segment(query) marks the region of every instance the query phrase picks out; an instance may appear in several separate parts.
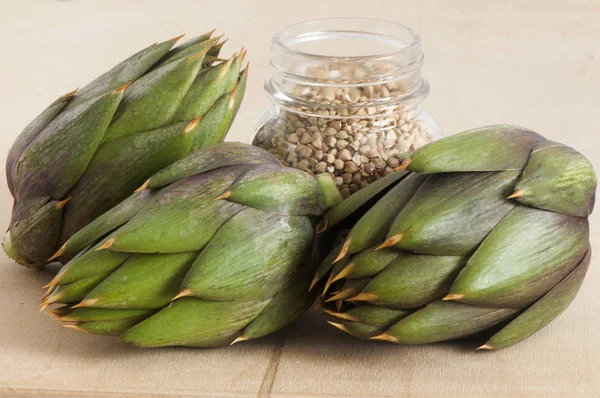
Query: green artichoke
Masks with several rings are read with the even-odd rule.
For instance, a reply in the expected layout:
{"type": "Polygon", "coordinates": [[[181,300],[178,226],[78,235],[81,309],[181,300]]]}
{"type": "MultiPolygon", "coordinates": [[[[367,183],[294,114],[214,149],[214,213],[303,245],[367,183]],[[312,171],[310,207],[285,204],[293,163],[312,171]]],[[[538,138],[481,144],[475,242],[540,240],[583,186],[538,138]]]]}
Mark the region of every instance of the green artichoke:
{"type": "Polygon", "coordinates": [[[222,141],[227,132],[240,105],[245,88],[247,73],[240,70],[245,51],[226,61],[217,58],[223,43],[210,32],[173,48],[180,37],[153,45],[131,56],[83,88],[60,97],[27,126],[9,151],[6,166],[8,186],[15,200],[11,223],[3,245],[7,254],[21,264],[32,267],[43,266],[60,245],[76,232],[107,210],[127,197],[152,174],[190,153],[222,141]]]}
{"type": "Polygon", "coordinates": [[[402,167],[411,171],[399,171],[358,192],[330,211],[326,217],[328,230],[347,228],[349,234],[340,236],[338,245],[321,264],[313,282],[328,277],[324,291],[326,311],[344,322],[331,324],[356,337],[406,344],[431,343],[479,334],[489,337],[481,349],[500,349],[519,343],[545,326],[564,311],[574,298],[583,280],[590,262],[589,228],[588,219],[595,201],[596,179],[592,166],[582,155],[567,146],[547,140],[535,133],[520,127],[501,125],[473,130],[435,142],[410,154],[402,167]]]}
{"type": "Polygon", "coordinates": [[[315,178],[301,171],[284,167],[267,151],[245,144],[223,143],[190,155],[154,175],[134,194],[86,226],[68,240],[60,250],[61,254],[77,254],[48,285],[49,289],[42,302],[43,307],[57,303],[66,305],[49,312],[70,327],[100,335],[118,335],[124,341],[146,347],[173,345],[212,347],[265,336],[285,326],[306,310],[315,299],[308,289],[318,261],[313,261],[314,225],[327,208],[342,201],[331,176],[325,175],[315,178]]]}

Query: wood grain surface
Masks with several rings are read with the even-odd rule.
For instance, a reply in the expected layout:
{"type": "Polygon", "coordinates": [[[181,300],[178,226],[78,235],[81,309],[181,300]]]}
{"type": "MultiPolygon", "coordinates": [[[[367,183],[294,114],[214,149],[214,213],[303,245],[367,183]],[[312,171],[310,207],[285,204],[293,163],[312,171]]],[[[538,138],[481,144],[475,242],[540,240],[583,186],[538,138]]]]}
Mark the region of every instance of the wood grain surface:
{"type": "MultiPolygon", "coordinates": [[[[215,27],[230,38],[223,52],[232,53],[245,45],[252,65],[247,95],[229,139],[249,141],[255,124],[269,104],[261,88],[267,73],[271,35],[283,26],[300,20],[329,16],[365,16],[389,19],[411,26],[422,35],[426,60],[424,73],[433,88],[426,105],[448,134],[487,124],[506,123],[521,124],[582,151],[600,169],[600,1],[586,1],[459,1],[353,0],[331,1],[174,1],[0,0],[0,41],[2,93],[0,155],[2,174],[7,150],[24,126],[56,97],[86,83],[140,47],[186,32],[193,36],[215,27]]],[[[216,350],[180,348],[140,349],[106,338],[70,331],[37,311],[37,303],[44,291],[40,287],[51,279],[52,270],[35,272],[16,265],[0,254],[0,397],[288,397],[600,397],[600,308],[598,256],[594,255],[588,276],[575,302],[562,317],[521,345],[495,353],[475,353],[473,343],[442,344],[419,347],[398,346],[356,340],[326,325],[324,316],[311,312],[286,330],[264,339],[216,350]]],[[[12,201],[4,183],[0,187],[0,225],[8,226],[12,201]]],[[[597,212],[592,218],[592,246],[600,254],[600,219],[597,212]]]]}

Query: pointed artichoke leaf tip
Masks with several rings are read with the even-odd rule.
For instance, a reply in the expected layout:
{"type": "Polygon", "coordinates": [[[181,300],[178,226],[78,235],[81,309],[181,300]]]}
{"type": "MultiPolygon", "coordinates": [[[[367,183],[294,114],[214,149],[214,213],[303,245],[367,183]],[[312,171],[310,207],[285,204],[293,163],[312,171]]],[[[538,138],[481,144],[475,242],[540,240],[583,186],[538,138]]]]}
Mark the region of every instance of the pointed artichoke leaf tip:
{"type": "Polygon", "coordinates": [[[158,43],[159,42],[155,42],[151,44],[146,48],[151,48],[157,45],[158,43]]]}
{"type": "Polygon", "coordinates": [[[56,303],[62,299],[63,298],[63,294],[59,293],[56,294],[50,295],[46,298],[43,299],[40,304],[42,305],[46,305],[47,306],[56,303]]]}
{"type": "Polygon", "coordinates": [[[240,51],[239,56],[238,55],[239,60],[240,68],[247,54],[247,51],[243,46],[240,51]]]}
{"type": "Polygon", "coordinates": [[[132,83],[133,82],[129,82],[111,92],[112,95],[117,95],[123,93],[132,83]]]}
{"type": "Polygon", "coordinates": [[[180,39],[186,35],[186,33],[184,33],[180,35],[173,38],[169,40],[166,41],[169,41],[175,43],[179,41],[180,39]]]}
{"type": "Polygon", "coordinates": [[[234,54],[233,56],[224,63],[222,69],[219,74],[217,78],[218,79],[223,78],[228,72],[232,65],[234,60],[238,55],[239,54],[234,54]]]}
{"type": "Polygon", "coordinates": [[[518,199],[523,197],[525,193],[525,191],[520,189],[518,190],[516,190],[513,194],[506,198],[509,200],[514,199],[518,199]]]}
{"type": "Polygon", "coordinates": [[[76,330],[81,332],[90,333],[84,329],[80,327],[76,324],[64,324],[63,327],[76,330]]]}
{"type": "Polygon", "coordinates": [[[203,36],[209,37],[210,38],[214,33],[217,29],[216,27],[202,35],[203,36]]]}
{"type": "Polygon", "coordinates": [[[197,127],[200,122],[202,118],[202,115],[194,119],[185,127],[184,132],[186,134],[192,131],[197,127]]]}
{"type": "Polygon", "coordinates": [[[324,297],[327,293],[332,284],[332,278],[333,276],[330,272],[329,275],[324,287],[322,294],[321,292],[321,297],[324,297]]]}
{"type": "Polygon", "coordinates": [[[151,178],[149,178],[149,179],[145,181],[143,185],[136,189],[134,192],[135,193],[139,192],[148,188],[149,184],[150,184],[151,178]]]}
{"type": "Polygon", "coordinates": [[[46,302],[42,302],[44,303],[41,303],[39,310],[40,313],[42,313],[47,309],[50,304],[46,302]]]}
{"type": "Polygon", "coordinates": [[[354,288],[350,288],[343,290],[336,294],[332,293],[333,296],[326,300],[325,299],[326,304],[328,302],[339,300],[343,300],[347,298],[352,296],[356,291],[356,289],[354,288]]]}
{"type": "Polygon", "coordinates": [[[309,292],[313,290],[316,285],[320,280],[321,278],[317,275],[315,275],[312,280],[308,290],[309,292]]]}
{"type": "Polygon", "coordinates": [[[56,207],[58,209],[62,209],[71,199],[72,198],[68,197],[67,198],[61,201],[57,202],[56,207]]]}
{"type": "Polygon", "coordinates": [[[248,341],[249,339],[245,337],[241,336],[238,336],[231,344],[230,342],[230,346],[241,342],[248,341]]]}
{"type": "Polygon", "coordinates": [[[351,238],[348,238],[344,243],[337,257],[333,262],[333,265],[347,256],[351,242],[351,238]]]}
{"type": "Polygon", "coordinates": [[[328,227],[328,220],[325,220],[325,221],[323,225],[320,229],[315,232],[318,234],[320,234],[326,231],[328,227]]]}
{"type": "Polygon", "coordinates": [[[60,97],[63,99],[67,99],[74,96],[79,89],[79,87],[72,91],[65,94],[60,97]]]}
{"type": "Polygon", "coordinates": [[[358,301],[365,301],[367,302],[376,300],[379,297],[374,294],[370,293],[361,293],[357,295],[346,300],[351,302],[358,301]]]}
{"type": "Polygon", "coordinates": [[[394,169],[394,171],[400,171],[408,169],[408,168],[412,162],[412,160],[411,158],[407,158],[402,164],[394,169]]]}
{"type": "Polygon", "coordinates": [[[489,351],[494,349],[494,347],[490,345],[486,344],[485,344],[475,349],[478,351],[489,351]]]}
{"type": "Polygon", "coordinates": [[[181,291],[181,292],[171,299],[171,301],[174,301],[180,298],[185,297],[192,295],[193,295],[193,293],[191,289],[185,289],[181,291]]]}
{"type": "Polygon", "coordinates": [[[218,46],[222,48],[224,45],[229,39],[227,38],[222,41],[220,41],[224,36],[224,34],[217,36],[214,38],[218,40],[214,46],[218,46]]]}
{"type": "Polygon", "coordinates": [[[385,334],[383,334],[369,338],[371,339],[369,340],[384,341],[395,343],[398,343],[398,339],[393,336],[389,335],[384,333],[385,334]]]}
{"type": "Polygon", "coordinates": [[[327,309],[322,310],[327,314],[336,318],[353,322],[355,322],[359,319],[351,315],[344,313],[337,312],[327,309]]]}
{"type": "Polygon", "coordinates": [[[339,272],[335,277],[331,279],[331,283],[333,283],[348,276],[351,273],[355,266],[355,263],[350,263],[339,272]]]}
{"type": "MultiPolygon", "coordinates": [[[[60,247],[58,251],[51,256],[47,261],[50,262],[61,256],[64,252],[66,248],[66,244],[64,244],[64,245],[60,247]]],[[[44,288],[52,287],[53,286],[58,282],[59,278],[60,275],[57,275],[51,282],[43,287],[44,288]]]]}
{"type": "Polygon", "coordinates": [[[100,300],[96,299],[85,299],[87,300],[83,300],[79,303],[71,307],[73,309],[79,308],[88,307],[95,305],[100,300]]]}
{"type": "Polygon", "coordinates": [[[353,334],[347,329],[347,327],[343,324],[342,324],[334,322],[328,321],[329,324],[342,331],[351,335],[353,334]]]}
{"type": "Polygon", "coordinates": [[[215,198],[214,200],[220,200],[229,198],[232,194],[232,191],[228,191],[215,198]]]}
{"type": "Polygon", "coordinates": [[[403,234],[397,234],[385,240],[381,245],[376,248],[376,250],[380,250],[385,248],[394,246],[402,240],[404,236],[403,234]]]}
{"type": "Polygon", "coordinates": [[[113,237],[113,238],[108,239],[104,244],[99,247],[95,249],[95,251],[99,251],[103,250],[108,249],[113,246],[116,240],[117,239],[113,237]]]}
{"type": "Polygon", "coordinates": [[[205,57],[205,63],[212,62],[224,62],[228,60],[223,58],[208,55],[206,56],[205,57]]]}
{"type": "Polygon", "coordinates": [[[209,46],[189,56],[189,59],[193,59],[204,58],[209,51],[210,51],[212,47],[210,46],[209,46]]]}
{"type": "Polygon", "coordinates": [[[442,299],[444,301],[454,301],[463,299],[466,296],[463,294],[449,294],[442,299]]]}

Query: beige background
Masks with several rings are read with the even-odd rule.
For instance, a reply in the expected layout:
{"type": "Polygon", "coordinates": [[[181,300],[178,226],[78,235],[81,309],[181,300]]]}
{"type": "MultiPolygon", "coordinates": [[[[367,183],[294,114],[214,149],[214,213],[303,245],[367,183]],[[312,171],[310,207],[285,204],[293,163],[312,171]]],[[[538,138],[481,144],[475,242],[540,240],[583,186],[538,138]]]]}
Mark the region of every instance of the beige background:
{"type": "MultiPolygon", "coordinates": [[[[261,87],[267,73],[271,35],[282,26],[299,20],[328,16],[366,16],[386,18],[409,25],[422,34],[426,56],[425,73],[433,89],[426,104],[448,134],[481,125],[504,122],[525,125],[551,138],[570,144],[588,156],[600,171],[600,1],[466,1],[344,0],[264,1],[104,0],[100,1],[0,0],[0,80],[2,86],[0,152],[1,168],[11,142],[28,122],[59,95],[84,84],[142,46],[186,32],[193,36],[215,27],[230,38],[224,53],[231,53],[243,45],[249,49],[251,77],[245,101],[229,138],[249,141],[253,126],[268,104],[261,87]]],[[[466,346],[446,345],[406,347],[359,341],[326,326],[324,317],[313,313],[281,333],[262,340],[220,350],[168,349],[140,350],[112,340],[68,330],[36,311],[36,303],[43,293],[41,286],[50,279],[51,272],[33,272],[17,266],[0,254],[0,396],[125,396],[279,397],[504,396],[600,396],[600,294],[600,273],[597,254],[577,300],[562,317],[524,344],[498,353],[476,354],[466,346]]],[[[12,200],[3,182],[0,187],[0,226],[8,226],[12,200]]],[[[592,218],[592,240],[596,253],[600,253],[600,220],[597,212],[592,218]]]]}

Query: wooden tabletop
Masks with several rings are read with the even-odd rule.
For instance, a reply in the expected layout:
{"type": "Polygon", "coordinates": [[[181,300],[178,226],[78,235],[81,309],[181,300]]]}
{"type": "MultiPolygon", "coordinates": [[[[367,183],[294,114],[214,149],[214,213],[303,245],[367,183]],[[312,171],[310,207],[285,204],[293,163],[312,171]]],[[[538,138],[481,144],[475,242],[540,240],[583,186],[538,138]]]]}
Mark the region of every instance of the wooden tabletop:
{"type": "MultiPolygon", "coordinates": [[[[432,1],[381,0],[305,1],[132,1],[108,0],[98,1],[0,0],[3,11],[0,15],[0,73],[3,91],[0,163],[3,167],[7,149],[25,125],[58,95],[81,86],[141,47],[186,32],[193,36],[215,27],[230,38],[224,51],[230,54],[245,45],[252,65],[247,96],[228,139],[249,141],[255,124],[268,105],[261,86],[267,75],[271,35],[283,26],[300,20],[329,16],[367,16],[391,19],[415,28],[423,38],[426,61],[424,72],[433,89],[425,104],[448,134],[492,123],[518,123],[581,150],[600,169],[600,3],[596,1],[432,1]]],[[[18,266],[0,254],[0,396],[19,397],[369,397],[441,396],[446,397],[600,397],[600,294],[600,273],[597,254],[577,299],[561,318],[522,344],[500,352],[475,353],[471,344],[442,344],[414,347],[359,341],[328,326],[323,316],[312,312],[283,331],[264,339],[215,350],[180,348],[141,349],[118,343],[115,339],[89,335],[66,329],[36,310],[43,291],[40,287],[51,279],[53,270],[33,271],[18,266]]],[[[4,183],[0,187],[0,225],[8,226],[12,201],[4,183]]],[[[593,215],[591,241],[596,253],[600,252],[600,215],[593,215]]]]}

